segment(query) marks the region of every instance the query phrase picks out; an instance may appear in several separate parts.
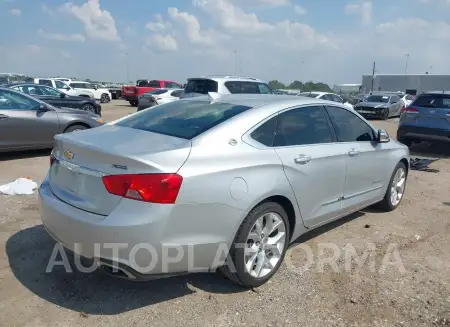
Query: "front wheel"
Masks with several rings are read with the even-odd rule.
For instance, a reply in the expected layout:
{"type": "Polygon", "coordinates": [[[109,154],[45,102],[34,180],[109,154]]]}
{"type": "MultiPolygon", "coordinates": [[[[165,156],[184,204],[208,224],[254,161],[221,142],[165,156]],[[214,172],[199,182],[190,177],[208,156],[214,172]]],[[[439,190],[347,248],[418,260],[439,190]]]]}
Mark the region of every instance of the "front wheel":
{"type": "Polygon", "coordinates": [[[83,105],[80,109],[86,111],[96,114],[97,113],[95,107],[91,104],[87,104],[83,105]]]}
{"type": "Polygon", "coordinates": [[[257,287],[267,282],[278,270],[283,260],[289,241],[289,222],[285,210],[278,203],[268,202],[255,207],[247,216],[242,223],[236,235],[228,256],[226,264],[219,269],[223,274],[234,282],[249,288],[257,287]]]}
{"type": "Polygon", "coordinates": [[[383,110],[381,117],[383,120],[387,120],[389,117],[389,109],[387,108],[383,110]]]}
{"type": "Polygon", "coordinates": [[[106,103],[110,102],[110,98],[108,94],[105,93],[101,95],[101,100],[100,98],[101,103],[106,103]]]}
{"type": "Polygon", "coordinates": [[[406,165],[401,161],[396,167],[392,175],[389,183],[388,188],[382,201],[377,206],[386,211],[393,211],[398,207],[400,203],[403,198],[406,186],[407,176],[407,170],[406,165]]]}

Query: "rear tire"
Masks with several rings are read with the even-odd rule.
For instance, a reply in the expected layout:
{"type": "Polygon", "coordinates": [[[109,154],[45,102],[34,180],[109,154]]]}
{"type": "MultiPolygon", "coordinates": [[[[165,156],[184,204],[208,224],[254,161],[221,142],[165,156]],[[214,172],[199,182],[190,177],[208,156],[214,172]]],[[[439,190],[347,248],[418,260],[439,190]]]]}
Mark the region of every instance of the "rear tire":
{"type": "Polygon", "coordinates": [[[131,106],[136,107],[138,105],[138,101],[129,101],[129,102],[131,106]]]}
{"type": "Polygon", "coordinates": [[[88,128],[86,126],[77,124],[78,125],[73,125],[68,127],[64,132],[64,133],[68,133],[84,130],[88,128]]]}
{"type": "Polygon", "coordinates": [[[100,102],[103,103],[109,103],[111,100],[108,94],[105,93],[101,95],[101,97],[100,102]]]}
{"type": "Polygon", "coordinates": [[[227,258],[225,265],[219,269],[221,273],[234,282],[248,288],[258,287],[267,282],[278,270],[284,258],[289,242],[290,237],[289,232],[289,221],[286,213],[282,206],[277,203],[272,202],[268,202],[257,206],[249,213],[242,223],[236,235],[227,258]],[[275,230],[273,226],[277,226],[275,230]]]}
{"type": "Polygon", "coordinates": [[[406,189],[407,175],[407,170],[405,165],[403,162],[399,162],[394,171],[392,175],[385,195],[382,201],[375,205],[385,211],[389,212],[395,210],[399,205],[404,196],[404,193],[406,189]],[[399,184],[403,181],[402,187],[399,187],[399,184]]]}

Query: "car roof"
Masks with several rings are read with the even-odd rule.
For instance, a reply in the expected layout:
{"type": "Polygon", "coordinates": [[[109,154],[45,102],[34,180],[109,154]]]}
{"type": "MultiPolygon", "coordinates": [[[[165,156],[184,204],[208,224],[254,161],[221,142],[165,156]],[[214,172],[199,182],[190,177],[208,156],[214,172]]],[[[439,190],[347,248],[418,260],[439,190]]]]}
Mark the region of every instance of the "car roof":
{"type": "Polygon", "coordinates": [[[258,82],[265,83],[265,82],[259,79],[251,77],[247,77],[230,75],[207,75],[203,76],[190,78],[187,80],[204,79],[208,79],[213,80],[218,82],[221,81],[241,81],[254,82],[258,82]]]}
{"type": "Polygon", "coordinates": [[[422,93],[423,94],[439,94],[450,95],[450,91],[429,91],[422,93]]]}
{"type": "Polygon", "coordinates": [[[8,83],[2,84],[2,87],[6,87],[8,88],[13,86],[26,85],[34,86],[39,85],[39,84],[28,82],[15,82],[11,83],[8,83]]]}
{"type": "Polygon", "coordinates": [[[74,83],[86,83],[93,84],[91,82],[79,80],[72,80],[69,82],[74,83]]]}

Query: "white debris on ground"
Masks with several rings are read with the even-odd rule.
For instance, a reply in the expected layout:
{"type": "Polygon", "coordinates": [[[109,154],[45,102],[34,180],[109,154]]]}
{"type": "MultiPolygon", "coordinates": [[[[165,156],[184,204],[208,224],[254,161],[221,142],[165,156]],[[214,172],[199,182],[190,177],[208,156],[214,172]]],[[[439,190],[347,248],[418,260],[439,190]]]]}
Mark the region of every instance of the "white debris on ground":
{"type": "Polygon", "coordinates": [[[35,189],[38,187],[37,183],[28,178],[19,178],[14,181],[7,184],[1,185],[0,186],[0,194],[3,195],[29,195],[33,194],[35,189]]]}

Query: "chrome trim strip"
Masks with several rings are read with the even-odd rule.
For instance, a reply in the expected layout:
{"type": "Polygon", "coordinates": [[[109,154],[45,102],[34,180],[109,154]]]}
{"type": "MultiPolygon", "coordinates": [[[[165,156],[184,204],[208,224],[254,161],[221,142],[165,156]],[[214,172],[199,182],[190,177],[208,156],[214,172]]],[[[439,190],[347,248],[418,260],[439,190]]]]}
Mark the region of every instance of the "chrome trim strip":
{"type": "Polygon", "coordinates": [[[344,195],[343,200],[345,200],[353,198],[361,195],[366,194],[371,192],[382,188],[384,186],[382,185],[371,189],[364,191],[349,195],[344,195]]]}
{"type": "Polygon", "coordinates": [[[85,175],[94,176],[92,177],[102,178],[102,177],[107,175],[107,174],[78,165],[68,162],[58,157],[55,157],[56,164],[57,163],[65,168],[77,173],[85,175]]]}

